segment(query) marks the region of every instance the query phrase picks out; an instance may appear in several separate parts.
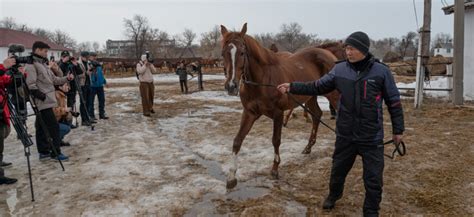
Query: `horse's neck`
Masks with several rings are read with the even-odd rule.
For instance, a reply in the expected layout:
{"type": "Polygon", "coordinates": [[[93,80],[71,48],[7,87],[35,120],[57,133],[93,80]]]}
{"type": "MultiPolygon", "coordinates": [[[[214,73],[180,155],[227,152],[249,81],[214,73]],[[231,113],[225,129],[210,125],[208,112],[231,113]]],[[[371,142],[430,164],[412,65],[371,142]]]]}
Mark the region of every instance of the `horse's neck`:
{"type": "MultiPolygon", "coordinates": [[[[252,43],[251,42],[252,46],[247,46],[249,54],[248,60],[249,62],[249,76],[248,74],[249,79],[255,82],[259,83],[263,83],[266,75],[266,70],[265,68],[273,64],[276,64],[276,57],[274,53],[266,49],[255,42],[256,43],[252,43]]],[[[252,39],[248,39],[247,43],[252,39]]]]}

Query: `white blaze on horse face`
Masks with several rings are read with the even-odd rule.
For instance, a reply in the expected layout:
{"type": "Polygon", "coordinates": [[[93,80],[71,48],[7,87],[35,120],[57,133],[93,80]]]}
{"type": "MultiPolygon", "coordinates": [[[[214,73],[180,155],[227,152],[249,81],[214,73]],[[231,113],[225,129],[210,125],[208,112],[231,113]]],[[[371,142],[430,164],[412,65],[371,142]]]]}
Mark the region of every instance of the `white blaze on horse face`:
{"type": "MultiPolygon", "coordinates": [[[[231,80],[232,82],[235,77],[236,71],[235,65],[236,57],[236,55],[237,47],[232,43],[230,43],[229,46],[232,47],[230,51],[232,64],[232,71],[231,80]]],[[[234,85],[233,82],[231,83],[232,87],[234,85]]]]}

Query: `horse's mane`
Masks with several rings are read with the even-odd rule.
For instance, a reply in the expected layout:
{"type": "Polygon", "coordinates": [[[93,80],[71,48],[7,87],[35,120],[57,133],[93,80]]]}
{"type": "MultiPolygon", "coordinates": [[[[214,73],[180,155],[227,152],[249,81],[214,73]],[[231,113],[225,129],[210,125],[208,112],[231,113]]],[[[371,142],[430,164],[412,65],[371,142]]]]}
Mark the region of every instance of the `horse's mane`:
{"type": "Polygon", "coordinates": [[[260,63],[265,64],[274,64],[278,62],[278,60],[274,52],[260,45],[258,41],[257,41],[253,38],[251,36],[245,35],[244,38],[246,44],[248,49],[250,50],[254,58],[258,60],[260,63]]]}

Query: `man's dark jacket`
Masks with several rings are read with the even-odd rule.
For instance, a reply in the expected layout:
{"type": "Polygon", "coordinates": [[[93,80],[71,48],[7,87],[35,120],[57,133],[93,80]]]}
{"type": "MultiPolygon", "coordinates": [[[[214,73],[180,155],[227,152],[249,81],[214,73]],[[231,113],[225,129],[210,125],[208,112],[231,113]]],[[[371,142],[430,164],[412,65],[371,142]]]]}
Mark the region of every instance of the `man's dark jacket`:
{"type": "Polygon", "coordinates": [[[403,112],[400,100],[400,95],[395,83],[392,75],[388,67],[377,60],[370,56],[367,65],[360,72],[356,71],[355,67],[347,61],[343,61],[336,64],[330,72],[317,81],[304,83],[298,82],[291,83],[290,88],[290,93],[302,95],[324,95],[336,89],[340,94],[340,99],[338,105],[338,116],[336,126],[337,136],[342,137],[354,142],[369,145],[379,145],[384,136],[383,125],[383,119],[382,100],[385,101],[391,116],[393,134],[402,134],[404,130],[404,123],[403,112]]]}

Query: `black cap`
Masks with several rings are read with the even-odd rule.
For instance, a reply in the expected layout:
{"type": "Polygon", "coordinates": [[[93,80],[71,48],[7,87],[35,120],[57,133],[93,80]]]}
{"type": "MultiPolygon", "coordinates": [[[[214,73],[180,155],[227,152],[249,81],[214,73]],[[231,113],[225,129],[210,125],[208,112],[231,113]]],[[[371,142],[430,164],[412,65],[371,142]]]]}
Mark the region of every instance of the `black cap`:
{"type": "Polygon", "coordinates": [[[88,51],[83,51],[79,54],[83,57],[88,57],[90,55],[88,51]]]}
{"type": "Polygon", "coordinates": [[[61,57],[71,56],[69,55],[71,54],[67,51],[62,51],[61,53],[61,57]]]}
{"type": "Polygon", "coordinates": [[[366,33],[359,31],[351,34],[345,41],[344,45],[350,45],[353,47],[357,49],[365,55],[367,55],[369,51],[370,43],[370,41],[368,36],[366,33]]]}
{"type": "Polygon", "coordinates": [[[48,44],[41,41],[37,41],[33,43],[32,49],[33,53],[36,49],[50,49],[50,46],[48,44]]]}

